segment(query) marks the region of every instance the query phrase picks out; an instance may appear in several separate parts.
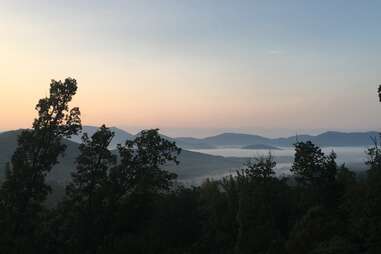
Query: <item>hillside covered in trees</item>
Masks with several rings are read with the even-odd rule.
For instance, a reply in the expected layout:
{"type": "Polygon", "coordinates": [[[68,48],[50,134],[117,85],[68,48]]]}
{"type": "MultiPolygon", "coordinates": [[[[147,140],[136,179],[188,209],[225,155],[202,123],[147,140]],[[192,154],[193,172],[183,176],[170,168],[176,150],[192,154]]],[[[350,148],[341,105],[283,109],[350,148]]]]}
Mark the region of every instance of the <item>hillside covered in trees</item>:
{"type": "Polygon", "coordinates": [[[207,180],[199,187],[184,187],[176,181],[177,175],[165,169],[164,165],[181,163],[181,150],[175,143],[160,136],[157,129],[144,130],[133,138],[118,145],[116,154],[108,150],[114,135],[112,130],[103,125],[91,135],[83,133],[82,142],[78,147],[79,154],[75,159],[70,180],[66,187],[63,199],[53,207],[47,205],[46,200],[52,189],[46,180],[47,175],[57,169],[58,158],[67,152],[68,143],[63,140],[79,133],[81,129],[81,114],[78,108],[70,108],[69,104],[77,90],[76,80],[69,78],[64,81],[52,81],[49,96],[40,100],[36,107],[38,114],[31,129],[20,132],[11,160],[5,166],[5,177],[0,190],[0,253],[145,253],[186,254],[190,253],[243,254],[249,253],[336,254],[381,253],[381,151],[376,142],[373,148],[369,149],[366,175],[357,176],[343,165],[337,165],[335,153],[324,154],[319,146],[310,141],[301,141],[296,143],[291,177],[276,178],[274,171],[276,164],[272,155],[253,159],[236,174],[217,181],[207,180]]]}

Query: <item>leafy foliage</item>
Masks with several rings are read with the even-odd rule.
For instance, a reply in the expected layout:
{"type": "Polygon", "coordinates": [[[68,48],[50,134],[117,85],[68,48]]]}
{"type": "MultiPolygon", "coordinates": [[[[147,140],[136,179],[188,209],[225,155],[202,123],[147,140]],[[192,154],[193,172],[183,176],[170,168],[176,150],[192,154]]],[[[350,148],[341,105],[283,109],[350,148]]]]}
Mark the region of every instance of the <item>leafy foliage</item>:
{"type": "Polygon", "coordinates": [[[9,247],[9,252],[14,251],[18,252],[28,248],[36,248],[40,243],[33,238],[38,232],[37,227],[40,222],[43,210],[42,204],[50,191],[50,187],[45,182],[45,176],[57,162],[57,157],[65,152],[65,145],[61,144],[62,137],[69,137],[73,134],[75,134],[81,129],[80,112],[78,108],[69,109],[69,103],[76,92],[77,88],[76,80],[68,78],[63,82],[52,80],[50,87],[50,96],[40,100],[36,107],[39,116],[34,120],[32,129],[23,131],[19,136],[17,148],[7,169],[6,178],[0,191],[2,216],[0,222],[3,229],[1,240],[7,240],[4,245],[9,247]]]}

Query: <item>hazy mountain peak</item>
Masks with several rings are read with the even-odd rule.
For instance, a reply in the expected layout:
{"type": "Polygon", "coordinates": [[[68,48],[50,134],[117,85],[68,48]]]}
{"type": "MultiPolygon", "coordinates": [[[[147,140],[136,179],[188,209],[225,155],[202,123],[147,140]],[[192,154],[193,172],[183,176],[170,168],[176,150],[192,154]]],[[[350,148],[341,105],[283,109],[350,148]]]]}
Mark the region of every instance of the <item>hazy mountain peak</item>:
{"type": "MultiPolygon", "coordinates": [[[[111,131],[113,131],[115,135],[110,145],[110,149],[114,149],[116,148],[118,144],[124,144],[126,140],[130,140],[134,138],[135,135],[132,134],[122,129],[115,127],[109,127],[111,131]]],[[[77,143],[81,143],[82,142],[81,137],[83,133],[87,133],[90,137],[91,136],[99,129],[99,127],[86,125],[82,127],[82,131],[78,134],[80,135],[73,136],[70,140],[77,143]]]]}

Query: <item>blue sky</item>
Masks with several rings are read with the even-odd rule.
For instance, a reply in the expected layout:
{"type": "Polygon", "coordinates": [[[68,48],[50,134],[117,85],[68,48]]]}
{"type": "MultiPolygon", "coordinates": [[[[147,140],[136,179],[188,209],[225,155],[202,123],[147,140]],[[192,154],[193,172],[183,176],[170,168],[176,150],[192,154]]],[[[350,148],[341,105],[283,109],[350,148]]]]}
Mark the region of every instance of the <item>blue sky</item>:
{"type": "MultiPolygon", "coordinates": [[[[62,79],[69,75],[78,79],[80,89],[75,103],[82,108],[85,123],[98,125],[104,123],[130,129],[158,127],[172,135],[206,135],[222,131],[258,132],[270,135],[285,135],[297,132],[315,132],[327,129],[344,130],[357,130],[378,129],[380,110],[376,95],[377,86],[381,81],[381,1],[232,1],[218,0],[84,1],[40,1],[2,0],[0,12],[0,52],[3,56],[0,63],[3,73],[0,77],[0,84],[4,88],[0,107],[11,105],[18,116],[8,123],[0,125],[0,129],[29,126],[34,113],[33,106],[39,97],[45,95],[50,78],[62,79]],[[21,97],[21,104],[12,99],[16,95],[21,97]]],[[[10,118],[10,112],[1,112],[0,117],[10,118]]]]}

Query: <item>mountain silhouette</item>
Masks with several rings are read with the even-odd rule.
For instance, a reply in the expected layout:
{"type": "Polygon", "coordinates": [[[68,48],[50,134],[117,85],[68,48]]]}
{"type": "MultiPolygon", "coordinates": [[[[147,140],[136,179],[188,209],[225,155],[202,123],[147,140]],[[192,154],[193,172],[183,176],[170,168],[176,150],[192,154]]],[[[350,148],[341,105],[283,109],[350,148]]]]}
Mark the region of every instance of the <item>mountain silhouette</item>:
{"type": "Polygon", "coordinates": [[[373,139],[378,137],[379,133],[375,131],[365,132],[351,132],[347,133],[343,132],[336,132],[330,131],[315,136],[311,135],[300,135],[283,138],[269,138],[257,135],[234,133],[225,133],[214,136],[199,139],[183,137],[178,139],[185,141],[209,145],[211,146],[228,147],[244,147],[254,145],[265,145],[283,147],[290,147],[298,141],[311,141],[316,144],[323,147],[330,146],[336,147],[345,146],[368,146],[373,145],[373,139]]]}
{"type": "MultiPolygon", "coordinates": [[[[120,129],[116,127],[110,127],[110,129],[115,135],[111,143],[109,148],[112,149],[116,149],[116,148],[118,144],[122,144],[127,140],[131,140],[136,136],[124,130],[120,129]]],[[[83,133],[87,133],[90,137],[91,136],[98,130],[98,127],[92,126],[84,126],[83,125],[82,130],[79,134],[80,135],[73,136],[70,140],[77,143],[81,143],[82,142],[81,137],[83,133]]]]}
{"type": "MultiPolygon", "coordinates": [[[[183,150],[179,157],[180,165],[167,165],[166,168],[178,174],[179,180],[183,180],[186,181],[197,177],[201,178],[206,176],[217,175],[221,172],[238,169],[240,167],[247,161],[247,158],[228,158],[220,156],[209,155],[191,151],[183,150]]],[[[64,184],[70,181],[71,173],[75,167],[75,161],[79,153],[79,143],[70,140],[64,139],[63,142],[67,147],[64,156],[59,158],[59,162],[47,176],[48,181],[64,184]]],[[[22,130],[17,130],[0,133],[0,179],[4,177],[5,169],[5,165],[10,159],[17,146],[17,138],[22,130]]],[[[120,143],[125,142],[119,139],[120,143]]],[[[86,128],[87,130],[91,130],[91,128],[86,128]]],[[[117,153],[114,149],[113,153],[117,153]]]]}

